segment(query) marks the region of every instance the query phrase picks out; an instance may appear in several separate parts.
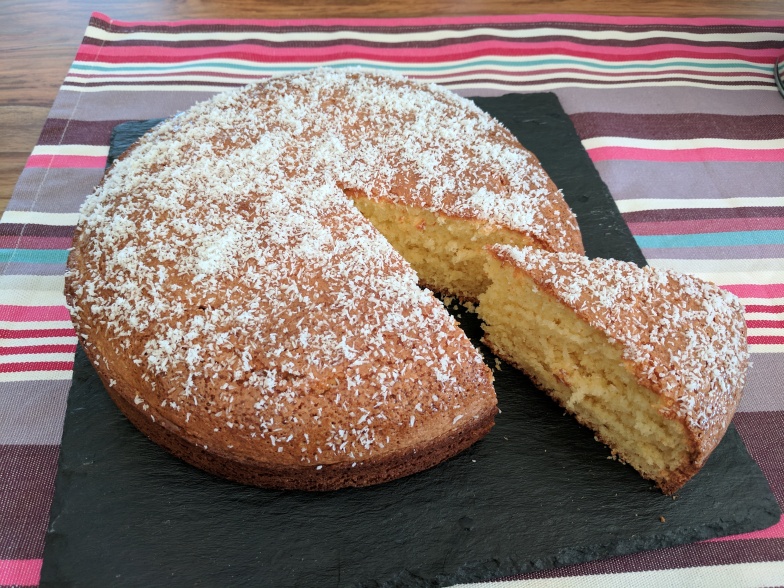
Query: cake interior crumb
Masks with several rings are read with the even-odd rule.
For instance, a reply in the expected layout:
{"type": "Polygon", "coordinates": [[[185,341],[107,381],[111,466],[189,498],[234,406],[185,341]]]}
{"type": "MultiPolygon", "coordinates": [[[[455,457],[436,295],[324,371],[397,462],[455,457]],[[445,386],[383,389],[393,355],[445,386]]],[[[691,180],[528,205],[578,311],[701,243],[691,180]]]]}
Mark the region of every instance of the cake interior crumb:
{"type": "Polygon", "coordinates": [[[598,433],[598,437],[612,449],[614,455],[631,465],[646,477],[656,480],[663,479],[686,458],[687,437],[682,424],[661,414],[661,397],[639,384],[625,367],[621,348],[607,342],[606,336],[578,318],[573,312],[554,298],[538,289],[533,280],[493,258],[488,263],[488,273],[493,283],[480,298],[479,313],[485,324],[485,333],[495,352],[527,373],[543,388],[582,423],[598,433]]]}

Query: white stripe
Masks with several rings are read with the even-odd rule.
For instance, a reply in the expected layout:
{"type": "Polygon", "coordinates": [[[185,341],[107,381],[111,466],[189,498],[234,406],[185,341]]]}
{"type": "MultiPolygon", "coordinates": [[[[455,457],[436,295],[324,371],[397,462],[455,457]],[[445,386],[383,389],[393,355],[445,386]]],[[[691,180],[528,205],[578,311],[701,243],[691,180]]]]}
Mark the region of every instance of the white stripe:
{"type": "MultiPolygon", "coordinates": [[[[61,90],[85,93],[114,92],[145,92],[149,91],[158,92],[212,92],[216,93],[237,87],[236,83],[228,82],[224,85],[201,86],[188,84],[178,85],[152,85],[148,86],[144,85],[135,86],[127,85],[114,85],[95,87],[84,87],[69,85],[63,85],[61,90]]],[[[243,84],[240,80],[239,84],[243,84]]]]}
{"type": "Polygon", "coordinates": [[[109,152],[109,146],[82,145],[78,144],[69,144],[67,145],[40,145],[35,147],[32,152],[32,155],[67,155],[90,156],[107,156],[109,152]]]}
{"type": "Polygon", "coordinates": [[[745,314],[746,320],[784,320],[784,312],[769,312],[771,313],[763,312],[747,312],[745,314]]]}
{"type": "MultiPolygon", "coordinates": [[[[620,81],[612,85],[572,81],[568,81],[526,85],[500,84],[489,82],[478,83],[472,82],[449,83],[445,85],[454,90],[468,91],[491,90],[510,92],[516,91],[524,92],[548,91],[563,88],[584,88],[607,89],[611,87],[622,88],[651,87],[692,87],[719,90],[740,91],[755,90],[777,92],[775,84],[763,85],[727,85],[685,81],[651,80],[653,81],[628,82],[620,81]]],[[[93,87],[84,87],[64,84],[60,90],[86,93],[113,92],[173,91],[182,92],[217,92],[236,87],[243,82],[233,83],[227,80],[226,84],[205,86],[187,84],[157,85],[126,85],[122,84],[93,87]]]]}
{"type": "Polygon", "coordinates": [[[27,306],[52,306],[65,304],[64,287],[64,276],[44,276],[12,275],[10,276],[0,276],[0,304],[27,306]]]}
{"type": "Polygon", "coordinates": [[[604,147],[625,147],[662,150],[678,150],[708,148],[741,149],[752,149],[756,150],[767,149],[784,149],[784,139],[754,140],[743,140],[712,138],[702,138],[679,140],[656,140],[621,137],[593,137],[582,141],[583,145],[587,150],[604,147]]]}
{"type": "Polygon", "coordinates": [[[745,306],[754,305],[772,306],[777,305],[784,305],[784,297],[768,298],[762,298],[742,297],[741,300],[745,306]]]}
{"type": "Polygon", "coordinates": [[[37,224],[56,226],[75,226],[79,218],[79,213],[51,213],[27,211],[20,211],[6,210],[3,214],[0,223],[37,224]]]}
{"type": "Polygon", "coordinates": [[[562,588],[566,586],[570,588],[627,588],[631,586],[638,588],[657,588],[663,586],[687,586],[691,588],[745,588],[780,585],[784,584],[784,561],[759,562],[710,566],[698,566],[685,568],[602,574],[506,581],[456,585],[454,588],[562,588]]]}
{"type": "Polygon", "coordinates": [[[650,264],[659,267],[664,267],[687,273],[692,272],[696,269],[702,272],[718,275],[723,274],[745,273],[747,280],[736,283],[745,284],[758,284],[779,283],[775,281],[764,281],[748,280],[752,274],[761,274],[777,276],[780,281],[784,281],[784,259],[776,258],[744,259],[674,259],[661,258],[648,260],[650,264]]]}
{"type": "Polygon", "coordinates": [[[703,42],[746,43],[765,41],[781,41],[781,35],[771,32],[744,32],[739,34],[715,33],[696,33],[676,31],[668,31],[577,30],[544,26],[525,29],[508,29],[486,26],[457,30],[447,28],[418,32],[397,32],[393,33],[352,31],[319,31],[271,32],[257,31],[229,32],[225,31],[207,32],[113,32],[90,26],[85,35],[98,40],[111,41],[140,40],[153,41],[202,41],[215,40],[239,42],[245,40],[256,40],[277,42],[294,41],[310,42],[319,41],[364,41],[397,43],[471,38],[475,36],[490,36],[507,39],[527,39],[554,36],[593,40],[640,40],[649,39],[686,40],[703,42]]]}
{"type": "Polygon", "coordinates": [[[17,288],[13,290],[0,290],[0,304],[8,305],[31,306],[39,306],[60,305],[65,304],[65,297],[62,291],[49,291],[27,290],[17,288]]]}
{"type": "Polygon", "coordinates": [[[750,344],[749,349],[750,353],[784,353],[784,344],[750,344]]]}
{"type": "Polygon", "coordinates": [[[0,321],[0,329],[5,330],[36,330],[73,328],[71,320],[65,321],[6,321],[0,321]]]}
{"type": "Polygon", "coordinates": [[[44,337],[22,338],[0,339],[0,347],[18,347],[29,346],[52,345],[75,345],[78,341],[77,337],[73,336],[64,336],[60,337],[44,337]]]}
{"type": "MultiPolygon", "coordinates": [[[[65,279],[64,276],[44,276],[22,275],[0,275],[0,290],[30,290],[34,291],[63,292],[65,279]]],[[[32,304],[28,304],[24,306],[32,306],[32,304]]]]}
{"type": "Polygon", "coordinates": [[[239,74],[228,78],[199,73],[199,74],[167,75],[142,75],[136,76],[110,75],[87,78],[76,76],[66,76],[64,82],[80,86],[84,84],[101,83],[127,84],[143,82],[167,82],[187,84],[194,84],[215,82],[220,83],[245,85],[270,78],[267,76],[249,73],[245,75],[239,74]]]}
{"type": "Polygon", "coordinates": [[[718,260],[694,259],[649,259],[650,266],[669,269],[682,273],[692,274],[720,286],[727,285],[745,284],[766,285],[784,283],[784,259],[724,259],[718,260]]]}
{"type": "Polygon", "coordinates": [[[784,329],[780,328],[751,328],[747,330],[749,336],[784,336],[784,329]]]}
{"type": "Polygon", "coordinates": [[[659,209],[718,208],[765,207],[777,207],[784,206],[784,197],[752,197],[748,198],[693,199],[629,199],[615,201],[622,213],[659,209]]]}
{"type": "Polygon", "coordinates": [[[0,373],[0,382],[36,381],[37,380],[71,380],[73,376],[72,370],[53,370],[51,371],[33,371],[0,373]]]}
{"type": "Polygon", "coordinates": [[[70,362],[74,360],[75,355],[72,351],[68,353],[36,353],[22,354],[0,355],[0,364],[35,362],[70,362]]]}

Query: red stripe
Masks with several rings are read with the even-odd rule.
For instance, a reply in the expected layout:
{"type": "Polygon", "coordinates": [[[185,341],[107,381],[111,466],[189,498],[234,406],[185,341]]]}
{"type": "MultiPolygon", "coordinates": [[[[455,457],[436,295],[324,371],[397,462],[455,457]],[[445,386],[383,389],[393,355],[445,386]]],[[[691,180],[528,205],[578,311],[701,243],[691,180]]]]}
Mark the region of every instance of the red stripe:
{"type": "Polygon", "coordinates": [[[770,306],[762,305],[746,305],[745,308],[746,313],[784,313],[784,305],[774,305],[770,306]]]}
{"type": "Polygon", "coordinates": [[[20,362],[14,363],[0,364],[0,373],[11,373],[33,371],[64,371],[73,369],[73,362],[20,362]]]}
{"type": "Polygon", "coordinates": [[[747,323],[748,328],[779,328],[784,329],[784,320],[748,320],[747,323]]]}
{"type": "Polygon", "coordinates": [[[45,249],[49,250],[62,249],[69,249],[74,241],[71,237],[52,237],[0,235],[0,248],[19,249],[45,249]]]}
{"type": "Polygon", "coordinates": [[[52,345],[29,346],[7,347],[0,347],[0,355],[30,354],[41,353],[74,353],[76,349],[76,344],[64,345],[50,344],[52,345]]]}
{"type": "Polygon", "coordinates": [[[0,586],[38,586],[40,579],[40,575],[42,564],[42,559],[30,559],[26,560],[0,560],[0,586]]]}
{"type": "Polygon", "coordinates": [[[104,168],[106,164],[107,156],[88,156],[66,155],[32,155],[27,159],[26,168],[104,168]]]}
{"type": "Polygon", "coordinates": [[[748,344],[784,344],[784,336],[748,336],[748,344]]]}
{"type": "Polygon", "coordinates": [[[71,317],[65,305],[37,306],[0,305],[0,320],[20,322],[41,321],[70,321],[71,317]]]}
{"type": "Polygon", "coordinates": [[[634,235],[642,236],[653,235],[679,235],[699,233],[714,233],[740,231],[767,230],[779,230],[784,229],[784,217],[760,218],[747,218],[722,218],[672,221],[628,223],[629,227],[634,235]]]}
{"type": "Polygon", "coordinates": [[[166,22],[150,21],[127,21],[117,20],[99,12],[93,12],[91,18],[104,21],[114,27],[135,27],[140,25],[177,27],[187,25],[216,25],[232,29],[245,25],[277,27],[334,26],[375,26],[383,28],[413,26],[442,26],[454,24],[482,25],[486,24],[543,23],[556,24],[562,22],[619,25],[623,26],[636,25],[657,25],[715,26],[728,25],[747,27],[761,27],[784,26],[784,20],[755,20],[720,18],[679,18],[612,16],[546,13],[531,15],[502,15],[482,16],[386,18],[382,19],[362,18],[289,20],[254,20],[196,19],[166,22]]]}
{"type": "Polygon", "coordinates": [[[729,285],[722,285],[722,288],[732,293],[741,298],[775,298],[784,297],[784,284],[733,284],[729,285]]]}
{"type": "Polygon", "coordinates": [[[76,56],[77,61],[116,63],[166,63],[219,58],[272,63],[317,62],[346,59],[369,59],[397,63],[426,63],[461,60],[490,55],[509,56],[533,56],[556,53],[562,55],[592,58],[602,61],[651,60],[671,58],[695,58],[716,60],[743,60],[769,64],[779,54],[776,49],[749,49],[706,47],[670,44],[658,44],[654,50],[649,47],[620,48],[607,46],[587,46],[569,42],[522,43],[514,41],[483,41],[474,43],[427,48],[389,47],[370,48],[347,44],[312,49],[294,48],[268,48],[260,46],[237,44],[230,47],[175,48],[150,45],[130,47],[110,47],[82,44],[76,56]]]}
{"type": "Polygon", "coordinates": [[[729,161],[752,162],[779,162],[784,161],[784,149],[739,149],[717,148],[677,149],[672,150],[623,147],[599,147],[586,150],[593,162],[611,160],[628,160],[678,162],[729,161]]]}
{"type": "Polygon", "coordinates": [[[75,330],[72,327],[67,329],[34,329],[22,330],[0,329],[0,339],[40,338],[47,337],[72,337],[76,336],[75,330]]]}

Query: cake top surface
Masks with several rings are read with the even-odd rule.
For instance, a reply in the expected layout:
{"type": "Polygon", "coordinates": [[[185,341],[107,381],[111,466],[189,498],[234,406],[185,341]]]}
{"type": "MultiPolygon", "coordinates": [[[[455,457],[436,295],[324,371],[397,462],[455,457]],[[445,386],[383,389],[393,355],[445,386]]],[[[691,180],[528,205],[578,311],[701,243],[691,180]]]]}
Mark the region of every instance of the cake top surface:
{"type": "MultiPolygon", "coordinates": [[[[502,166],[523,166],[525,152],[473,144],[477,133],[504,133],[476,108],[445,91],[387,77],[324,70],[280,79],[221,95],[159,125],[116,162],[84,205],[67,278],[68,299],[83,346],[100,345],[91,357],[118,365],[131,360],[139,367],[150,395],[133,400],[177,428],[197,419],[189,428],[202,442],[254,455],[261,442],[283,462],[315,464],[350,458],[359,461],[378,452],[395,450],[400,428],[407,428],[406,444],[445,430],[494,397],[488,368],[440,303],[417,285],[417,275],[344,195],[343,188],[370,189],[394,201],[403,186],[415,182],[425,204],[460,214],[482,214],[490,208],[489,187],[471,194],[471,207],[451,197],[467,172],[466,152],[476,159],[499,157],[502,166]],[[366,140],[381,132],[383,141],[366,140]]],[[[533,223],[529,212],[500,205],[501,217],[517,227],[533,223]]],[[[534,200],[548,181],[534,171],[525,181],[534,200]]],[[[133,377],[119,369],[117,379],[133,377]]]]}
{"type": "Polygon", "coordinates": [[[612,259],[591,259],[578,255],[496,245],[492,252],[503,262],[510,263],[526,273],[544,290],[548,291],[609,338],[610,342],[620,344],[639,381],[661,395],[664,413],[685,420],[693,430],[705,432],[701,443],[711,445],[718,441],[712,424],[717,421],[729,421],[740,399],[749,359],[743,308],[736,296],[695,276],[612,259]]]}

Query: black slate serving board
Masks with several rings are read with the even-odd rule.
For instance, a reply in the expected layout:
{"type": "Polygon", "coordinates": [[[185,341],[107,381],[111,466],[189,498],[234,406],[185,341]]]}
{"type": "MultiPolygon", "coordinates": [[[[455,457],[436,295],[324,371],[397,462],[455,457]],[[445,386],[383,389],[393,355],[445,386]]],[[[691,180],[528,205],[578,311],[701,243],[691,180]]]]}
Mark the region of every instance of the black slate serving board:
{"type": "MultiPolygon", "coordinates": [[[[43,586],[268,586],[276,588],[318,586],[445,586],[763,528],[778,521],[779,509],[762,474],[732,426],[702,471],[673,498],[663,495],[629,467],[608,459],[609,451],[540,392],[519,372],[505,365],[494,371],[500,409],[496,426],[487,437],[462,454],[426,472],[375,487],[324,493],[284,492],[245,487],[213,477],[174,458],[140,434],[115,407],[83,353],[79,349],[69,399],[42,574],[43,586]]],[[[589,255],[646,262],[554,94],[475,99],[478,105],[500,119],[540,159],[577,215],[589,255]]],[[[113,138],[112,155],[116,156],[157,121],[120,124],[113,138]]],[[[481,334],[477,318],[459,308],[460,322],[477,345],[481,334]]]]}

